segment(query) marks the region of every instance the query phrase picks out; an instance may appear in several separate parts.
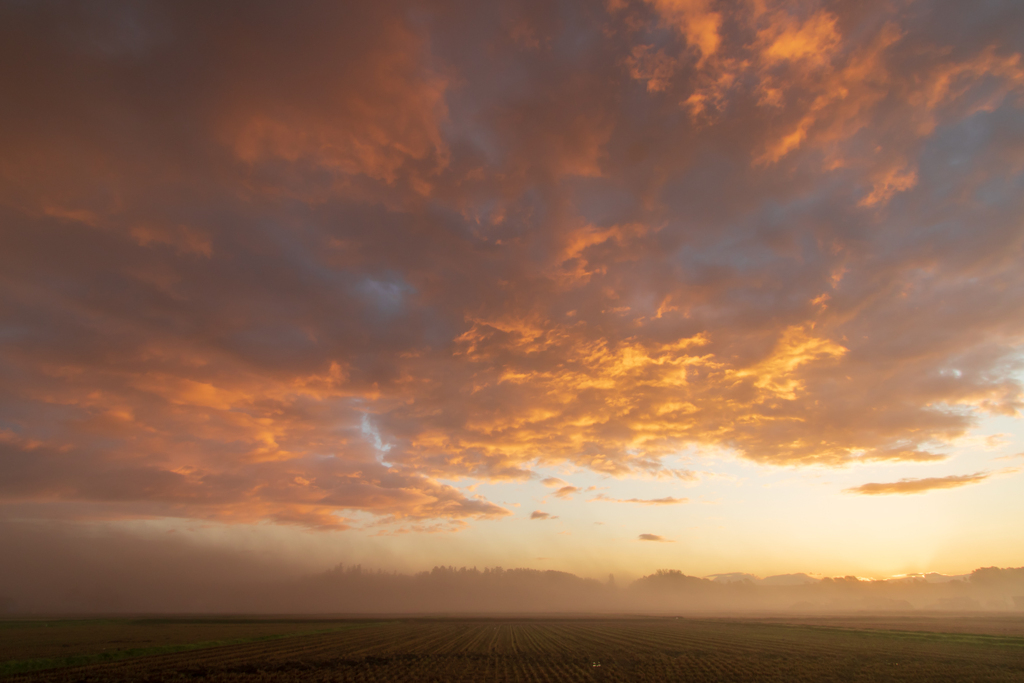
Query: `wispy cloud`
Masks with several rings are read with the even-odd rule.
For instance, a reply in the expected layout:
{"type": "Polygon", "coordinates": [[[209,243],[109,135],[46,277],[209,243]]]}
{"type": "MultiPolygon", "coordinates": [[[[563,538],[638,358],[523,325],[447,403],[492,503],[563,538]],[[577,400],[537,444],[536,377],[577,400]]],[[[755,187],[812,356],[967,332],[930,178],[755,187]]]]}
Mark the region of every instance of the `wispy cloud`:
{"type": "Polygon", "coordinates": [[[603,494],[599,494],[587,502],[601,501],[603,502],[628,503],[656,506],[682,504],[690,502],[688,498],[677,498],[669,496],[660,498],[648,499],[631,498],[629,499],[620,499],[608,497],[603,494]]]}
{"type": "Polygon", "coordinates": [[[530,518],[532,520],[541,520],[558,519],[558,516],[553,516],[545,511],[536,510],[531,513],[530,518]]]}
{"type": "Polygon", "coordinates": [[[989,477],[990,473],[980,472],[967,475],[953,475],[939,478],[903,479],[896,482],[882,483],[868,483],[852,488],[844,489],[845,493],[864,495],[917,494],[933,490],[955,488],[981,482],[989,477]]]}
{"type": "Polygon", "coordinates": [[[572,495],[583,490],[578,487],[569,485],[562,487],[553,493],[555,496],[562,499],[571,499],[572,495]]]}
{"type": "Polygon", "coordinates": [[[642,541],[659,542],[674,542],[674,541],[655,534],[643,533],[638,536],[638,540],[642,541]]]}
{"type": "Polygon", "coordinates": [[[1010,461],[1019,460],[1024,460],[1024,452],[1023,452],[1002,456],[993,459],[997,461],[1006,460],[1010,461]]]}

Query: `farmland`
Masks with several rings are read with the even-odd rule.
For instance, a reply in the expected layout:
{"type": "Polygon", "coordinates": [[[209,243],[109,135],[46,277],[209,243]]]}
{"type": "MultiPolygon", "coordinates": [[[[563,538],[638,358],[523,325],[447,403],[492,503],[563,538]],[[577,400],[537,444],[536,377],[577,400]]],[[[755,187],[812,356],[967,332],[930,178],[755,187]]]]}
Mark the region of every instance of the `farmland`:
{"type": "Polygon", "coordinates": [[[848,622],[804,624],[732,619],[635,618],[609,619],[527,619],[523,618],[382,620],[157,620],[85,622],[10,622],[1,626],[4,681],[99,682],[172,680],[191,681],[651,681],[674,680],[701,681],[875,681],[1024,681],[1024,637],[1005,628],[1000,635],[944,631],[939,621],[929,622],[932,631],[886,629],[884,619],[873,620],[871,629],[848,622]]]}

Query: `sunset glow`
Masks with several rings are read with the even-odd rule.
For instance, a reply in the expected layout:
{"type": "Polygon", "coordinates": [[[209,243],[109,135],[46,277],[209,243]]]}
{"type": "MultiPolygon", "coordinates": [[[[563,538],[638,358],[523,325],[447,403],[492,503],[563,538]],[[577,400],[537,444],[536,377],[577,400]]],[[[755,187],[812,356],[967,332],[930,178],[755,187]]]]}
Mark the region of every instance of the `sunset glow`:
{"type": "Polygon", "coordinates": [[[1017,3],[652,0],[480,2],[415,0],[370,3],[0,2],[0,537],[24,539],[23,567],[91,538],[114,554],[145,545],[236,556],[291,572],[325,571],[338,563],[411,573],[438,565],[553,569],[620,582],[670,567],[698,577],[731,572],[872,577],[1024,565],[1024,6],[1017,3]]]}

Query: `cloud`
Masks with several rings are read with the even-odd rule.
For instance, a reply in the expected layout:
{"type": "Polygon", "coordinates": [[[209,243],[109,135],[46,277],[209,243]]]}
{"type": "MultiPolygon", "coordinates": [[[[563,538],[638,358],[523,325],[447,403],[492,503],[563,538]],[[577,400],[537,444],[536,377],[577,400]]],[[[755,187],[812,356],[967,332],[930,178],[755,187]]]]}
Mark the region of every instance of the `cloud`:
{"type": "Polygon", "coordinates": [[[158,464],[139,461],[124,463],[108,456],[72,447],[60,449],[22,440],[8,432],[0,432],[0,454],[3,458],[5,475],[0,485],[0,497],[13,503],[43,499],[54,502],[59,514],[123,518],[127,511],[145,517],[190,517],[217,521],[253,523],[265,518],[278,523],[340,529],[350,527],[343,511],[363,510],[395,520],[498,518],[512,514],[508,510],[480,498],[468,498],[454,487],[419,476],[397,473],[373,462],[354,463],[338,459],[299,458],[276,462],[244,461],[219,470],[183,465],[172,470],[158,464]]]}
{"type": "Polygon", "coordinates": [[[626,499],[619,499],[607,497],[603,494],[599,494],[589,501],[597,501],[621,503],[631,503],[656,506],[665,505],[683,504],[689,502],[689,498],[676,498],[671,496],[653,499],[640,499],[636,498],[626,499]]]}
{"type": "Polygon", "coordinates": [[[993,459],[996,460],[1011,460],[1024,459],[1024,452],[1020,452],[1022,453],[1017,453],[1009,455],[1001,456],[993,459]]]}
{"type": "Polygon", "coordinates": [[[553,516],[546,512],[536,510],[531,513],[530,519],[538,519],[543,520],[554,519],[558,519],[558,516],[553,516]]]}
{"type": "MultiPolygon", "coordinates": [[[[362,512],[379,519],[409,519],[408,530],[509,515],[506,509],[441,482],[528,481],[543,466],[623,477],[674,476],[666,463],[685,450],[697,461],[722,451],[768,466],[840,467],[863,462],[934,462],[987,415],[1018,415],[1024,404],[1019,350],[1024,346],[1024,269],[1020,268],[1024,80],[1019,7],[1003,6],[976,20],[967,6],[926,2],[914,11],[819,3],[621,2],[602,7],[570,0],[555,14],[536,4],[507,10],[487,3],[425,2],[361,5],[356,12],[315,1],[295,11],[239,3],[103,4],[83,14],[54,3],[7,3],[0,11],[0,81],[10,103],[0,113],[0,428],[4,433],[0,502],[75,518],[136,519],[157,515],[340,528],[362,512]]],[[[552,476],[541,481],[563,499],[580,491],[552,476]]],[[[636,504],[682,504],[670,496],[636,504]]]]}
{"type": "Polygon", "coordinates": [[[638,536],[638,540],[642,541],[661,542],[674,542],[674,541],[655,534],[644,533],[638,536]]]}
{"type": "Polygon", "coordinates": [[[580,488],[569,484],[561,479],[553,477],[549,477],[542,480],[542,484],[551,487],[558,487],[554,494],[557,497],[563,499],[571,499],[573,494],[584,491],[580,488]]]}
{"type": "Polygon", "coordinates": [[[571,499],[572,495],[576,493],[580,492],[584,489],[570,485],[559,488],[554,494],[556,497],[564,499],[571,499]]]}
{"type": "Polygon", "coordinates": [[[624,500],[618,502],[637,503],[647,505],[666,505],[679,504],[688,502],[688,498],[662,497],[664,498],[650,499],[639,499],[633,498],[624,500]]]}
{"type": "Polygon", "coordinates": [[[896,482],[884,483],[868,483],[853,488],[845,489],[844,492],[865,495],[916,494],[933,490],[954,488],[982,482],[989,477],[990,473],[981,472],[968,475],[954,475],[936,478],[908,479],[902,479],[896,482]]]}
{"type": "Polygon", "coordinates": [[[701,61],[713,56],[718,49],[721,39],[720,32],[723,15],[712,9],[713,3],[709,0],[648,0],[656,9],[664,22],[676,29],[684,36],[688,45],[696,49],[701,61]]]}

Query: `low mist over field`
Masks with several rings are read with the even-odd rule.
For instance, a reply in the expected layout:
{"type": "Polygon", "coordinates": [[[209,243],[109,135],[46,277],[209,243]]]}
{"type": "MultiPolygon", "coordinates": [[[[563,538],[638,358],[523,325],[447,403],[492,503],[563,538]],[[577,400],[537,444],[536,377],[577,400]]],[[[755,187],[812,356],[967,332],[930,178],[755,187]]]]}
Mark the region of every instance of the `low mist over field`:
{"type": "Polygon", "coordinates": [[[993,612],[1024,615],[1024,568],[980,568],[964,576],[920,575],[881,580],[791,574],[765,577],[741,573],[699,578],[676,569],[663,569],[631,581],[611,576],[594,579],[558,571],[521,568],[436,566],[429,571],[398,573],[342,564],[326,572],[300,574],[265,557],[191,547],[183,543],[142,541],[113,537],[93,539],[88,543],[70,539],[29,561],[27,550],[36,539],[7,530],[2,539],[11,559],[0,565],[0,606],[8,615],[128,613],[371,614],[708,614],[749,615],[761,613],[826,614],[927,611],[936,612],[993,612]]]}

